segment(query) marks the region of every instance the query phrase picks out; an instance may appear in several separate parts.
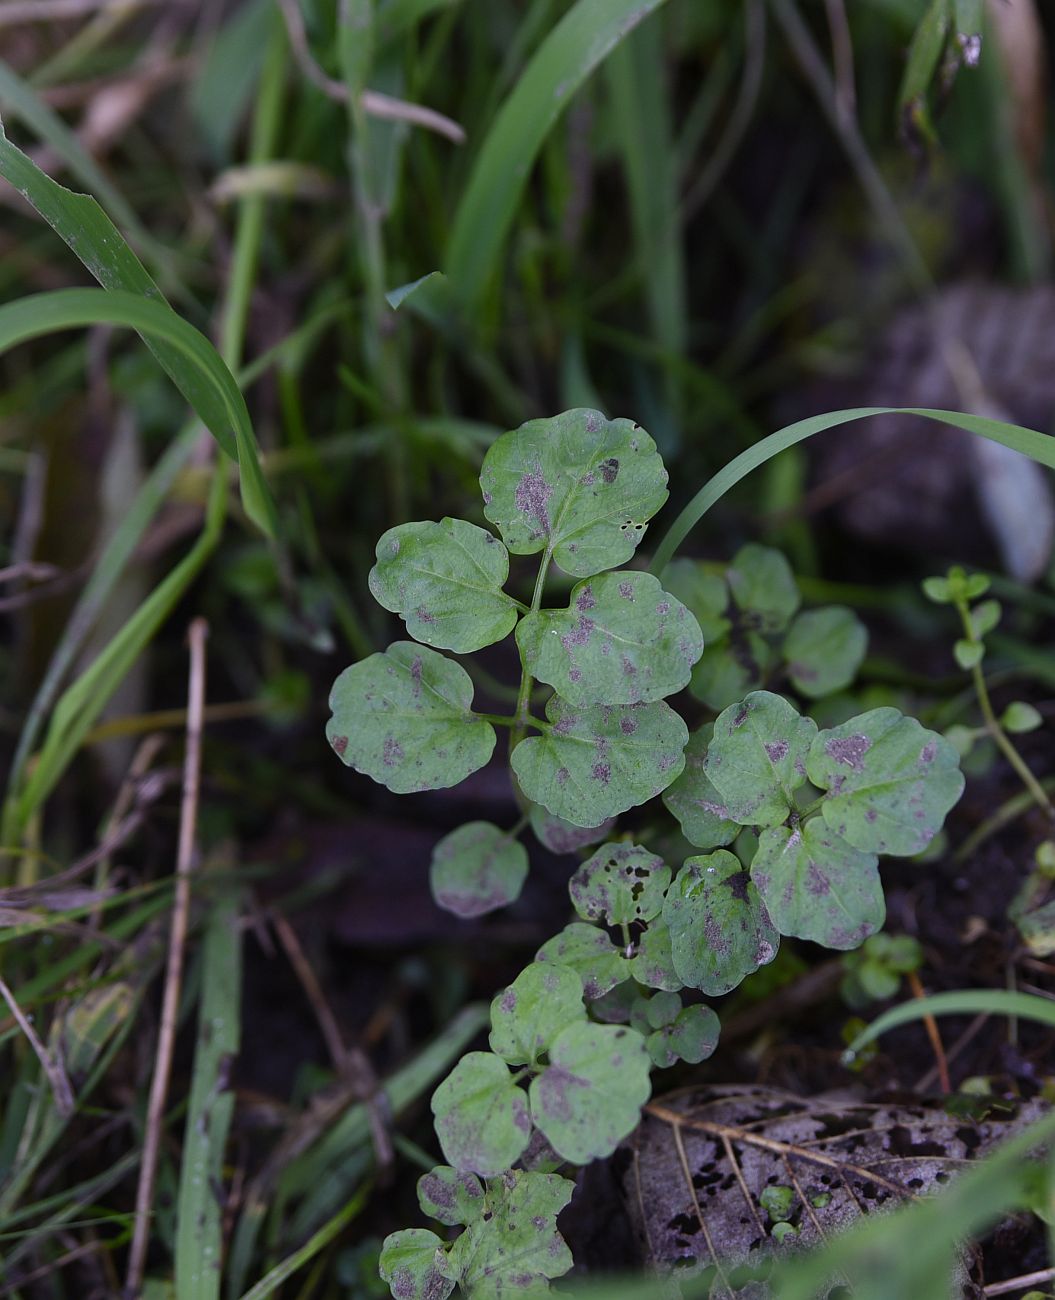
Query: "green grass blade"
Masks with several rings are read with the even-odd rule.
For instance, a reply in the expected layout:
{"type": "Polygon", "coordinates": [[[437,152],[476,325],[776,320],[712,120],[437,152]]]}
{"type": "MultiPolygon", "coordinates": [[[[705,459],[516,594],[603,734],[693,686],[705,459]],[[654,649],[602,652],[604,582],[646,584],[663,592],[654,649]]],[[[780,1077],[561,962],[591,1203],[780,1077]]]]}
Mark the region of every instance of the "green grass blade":
{"type": "Polygon", "coordinates": [[[1023,427],[983,417],[955,412],[922,408],[866,407],[832,412],[798,421],[762,439],[736,457],[708,481],[683,509],[657,548],[649,570],[658,575],[672,558],[689,533],[709,509],[748,474],[784,450],[824,430],[876,415],[889,414],[915,415],[959,428],[990,439],[1029,456],[1049,468],[1055,468],[1055,438],[1023,427]]]}
{"type": "Polygon", "coordinates": [[[264,478],[245,401],[232,374],[209,341],[163,301],[120,290],[66,289],[26,297],[0,307],[0,352],[25,341],[64,329],[107,323],[132,329],[144,336],[161,341],[170,357],[180,357],[179,377],[169,374],[191,404],[206,390],[209,400],[194,408],[225,451],[238,461],[243,502],[248,515],[267,535],[275,534],[277,523],[273,501],[264,478]],[[182,377],[193,373],[196,381],[187,392],[182,377]]]}
{"type": "Polygon", "coordinates": [[[227,1086],[231,1060],[238,1051],[240,1038],[242,950],[237,897],[229,894],[214,903],[204,938],[202,983],[203,993],[199,1012],[198,1033],[181,1162],[176,1233],[175,1271],[177,1300],[213,1300],[221,1294],[222,1204],[215,1191],[222,1183],[223,1158],[236,1096],[227,1086]]]}
{"type": "Polygon", "coordinates": [[[212,40],[203,61],[188,90],[188,106],[198,138],[205,142],[215,160],[227,160],[249,104],[267,46],[267,38],[275,17],[273,0],[251,0],[235,10],[212,40]]]}
{"type": "Polygon", "coordinates": [[[855,1055],[862,1048],[889,1030],[927,1016],[993,1014],[1030,1020],[1055,1028],[1055,1002],[1032,994],[1000,989],[975,989],[938,993],[894,1007],[880,1016],[854,1038],[847,1050],[847,1055],[855,1055]]]}
{"type": "Polygon", "coordinates": [[[564,108],[589,75],[633,28],[662,4],[664,0],[579,0],[549,33],[500,110],[476,158],[466,190],[458,206],[448,246],[445,270],[459,299],[471,309],[479,303],[494,270],[539,149],[564,108]]]}

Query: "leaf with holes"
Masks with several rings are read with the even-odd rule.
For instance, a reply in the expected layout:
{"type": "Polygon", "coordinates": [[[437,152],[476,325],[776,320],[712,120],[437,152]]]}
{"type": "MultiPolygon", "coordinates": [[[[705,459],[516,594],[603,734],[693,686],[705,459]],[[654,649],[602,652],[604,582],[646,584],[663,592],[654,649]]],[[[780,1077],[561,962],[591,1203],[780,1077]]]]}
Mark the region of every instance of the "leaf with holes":
{"type": "Polygon", "coordinates": [[[496,997],[491,1004],[491,1031],[489,1041],[491,1049],[511,1065],[534,1064],[560,1031],[572,1023],[587,1018],[583,1000],[583,982],[574,969],[548,962],[535,962],[520,973],[511,985],[496,997]]]}
{"type": "Polygon", "coordinates": [[[793,621],[784,642],[783,651],[789,677],[798,691],[813,699],[841,691],[853,681],[867,649],[868,635],[866,628],[850,609],[835,606],[800,613],[793,621]]]}
{"type": "Polygon", "coordinates": [[[446,517],[439,522],[406,523],[387,530],[376,545],[377,562],[369,573],[369,588],[375,599],[386,609],[403,617],[409,633],[419,642],[464,653],[474,651],[503,639],[515,626],[518,615],[514,601],[502,589],[508,577],[508,552],[490,532],[462,519],[446,517]]]}
{"type": "Polygon", "coordinates": [[[389,1286],[393,1296],[405,1300],[445,1300],[455,1289],[455,1279],[451,1272],[446,1246],[437,1235],[427,1229],[407,1229],[388,1235],[382,1246],[379,1262],[380,1275],[389,1286]]]}
{"type": "Polygon", "coordinates": [[[488,762],[496,741],[493,726],[472,714],[473,685],[465,669],[436,652],[412,642],[395,642],[383,653],[374,654],[345,669],[334,683],[329,702],[333,714],[325,730],[330,744],[343,762],[399,794],[453,786],[488,762]]]}
{"type": "Polygon", "coordinates": [[[745,868],[733,854],[721,849],[712,854],[688,859],[670,887],[664,906],[663,917],[670,931],[673,965],[682,983],[715,997],[735,988],[744,978],[775,957],[780,940],[758,891],[745,868]]]}
{"type": "Polygon", "coordinates": [[[595,827],[580,827],[554,815],[538,804],[531,804],[529,818],[533,833],[543,846],[558,855],[566,855],[603,840],[615,824],[615,818],[607,818],[595,827]]]}
{"type": "Polygon", "coordinates": [[[668,594],[652,574],[618,571],[599,575],[574,586],[567,610],[544,610],[528,614],[517,627],[517,642],[527,669],[535,678],[554,687],[558,694],[579,708],[593,703],[628,704],[660,700],[684,688],[703,649],[703,638],[695,618],[682,603],[668,594]]]}
{"type": "Polygon", "coordinates": [[[781,826],[763,831],[750,869],[752,878],[779,933],[813,941],[835,950],[853,949],[882,927],[885,916],[885,902],[876,855],[856,850],[827,828],[821,818],[812,818],[796,831],[781,826]]]}
{"type": "Polygon", "coordinates": [[[475,1174],[459,1171],[450,1166],[438,1166],[420,1177],[417,1184],[418,1201],[423,1212],[431,1218],[446,1225],[469,1225],[484,1213],[484,1188],[475,1174]]]}
{"type": "Polygon", "coordinates": [[[708,849],[729,845],[740,832],[741,826],[729,816],[728,810],[704,770],[708,748],[713,735],[713,724],[706,724],[690,735],[685,751],[685,766],[681,775],[662,794],[663,803],[678,821],[687,840],[697,847],[708,849]]]}
{"type": "Polygon", "coordinates": [[[627,1027],[583,1023],[567,1027],[551,1044],[549,1065],[530,1085],[531,1113],[535,1124],[560,1155],[579,1164],[610,1155],[621,1140],[637,1126],[641,1107],[650,1097],[649,1060],[642,1036],[627,1027]]]}
{"type": "Polygon", "coordinates": [[[783,823],[793,804],[793,794],[806,780],[806,757],[817,729],[813,720],[801,716],[784,698],[766,691],[750,693],[741,703],[732,705],[719,715],[703,767],[704,773],[718,792],[729,817],[742,825],[767,826],[783,823]]]}
{"type": "Polygon", "coordinates": [[[660,1027],[648,1036],[646,1044],[651,1059],[658,1068],[670,1068],[680,1060],[696,1065],[714,1053],[719,1040],[721,1023],[712,1008],[696,1004],[685,1008],[668,1024],[660,1027]]]}
{"type": "Polygon", "coordinates": [[[667,500],[667,473],[650,435],[628,419],[608,420],[595,410],[575,409],[552,418],[533,420],[496,440],[486,453],[480,477],[487,519],[498,526],[509,550],[516,554],[532,554],[549,549],[559,568],[572,575],[585,578],[625,563],[634,553],[649,520],[667,500]]]}
{"type": "Polygon", "coordinates": [[[945,816],[962,794],[964,782],[956,749],[946,738],[923,728],[916,719],[903,716],[897,709],[886,707],[869,711],[815,737],[808,753],[807,772],[810,780],[827,793],[820,806],[827,827],[862,852],[908,856],[923,850],[942,826],[945,816]]]}
{"type": "Polygon", "coordinates": [[[582,864],[569,883],[569,892],[576,911],[587,921],[599,922],[605,917],[607,924],[615,926],[654,919],[662,909],[664,895],[671,879],[671,872],[661,858],[636,845],[624,842],[604,845],[582,864]]]}
{"type": "Polygon", "coordinates": [[[777,633],[784,629],[799,606],[801,597],[788,561],[779,550],[751,542],[741,548],[734,557],[726,574],[733,600],[750,626],[763,633],[777,633]]]}
{"type": "Polygon", "coordinates": [[[477,917],[505,906],[518,899],[529,868],[527,850],[506,832],[490,823],[475,821],[463,825],[440,840],[433,850],[430,872],[431,892],[439,906],[463,918],[477,917]]]}
{"type": "Polygon", "coordinates": [[[662,702],[617,706],[594,705],[580,710],[556,695],[547,704],[546,712],[549,725],[541,736],[526,738],[513,750],[509,761],[525,795],[557,816],[580,826],[593,826],[647,800],[663,790],[681,773],[688,731],[679,715],[662,702]]]}
{"type": "Polygon", "coordinates": [[[657,919],[650,923],[636,944],[636,951],[629,964],[630,972],[636,981],[650,988],[665,991],[679,991],[685,984],[674,968],[670,930],[664,921],[657,919]]]}
{"type": "Polygon", "coordinates": [[[437,1135],[445,1157],[457,1169],[492,1177],[511,1167],[525,1149],[531,1132],[531,1121],[524,1092],[518,1087],[506,1064],[495,1054],[476,1051],[466,1054],[434,1093],[431,1104],[437,1135]]]}
{"type": "Polygon", "coordinates": [[[627,961],[602,929],[582,923],[571,923],[542,946],[535,957],[537,962],[558,964],[570,968],[579,978],[585,996],[590,1002],[601,997],[627,978],[629,973],[627,961]]]}

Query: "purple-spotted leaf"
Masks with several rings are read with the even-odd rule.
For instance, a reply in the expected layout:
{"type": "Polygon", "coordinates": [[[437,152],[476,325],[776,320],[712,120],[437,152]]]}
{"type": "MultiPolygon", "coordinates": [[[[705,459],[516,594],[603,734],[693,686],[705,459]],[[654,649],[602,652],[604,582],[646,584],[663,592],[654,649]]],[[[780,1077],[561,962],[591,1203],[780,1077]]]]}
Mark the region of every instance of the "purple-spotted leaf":
{"type": "Polygon", "coordinates": [[[518,615],[514,601],[502,589],[508,577],[508,552],[490,532],[462,519],[446,517],[439,522],[409,522],[388,530],[376,544],[377,561],[369,574],[369,588],[375,599],[386,609],[402,616],[411,635],[422,643],[463,653],[472,652],[502,639],[514,628],[518,615]]]}
{"type": "Polygon", "coordinates": [[[542,946],[535,957],[537,963],[553,963],[570,968],[579,978],[584,996],[591,1001],[596,1000],[627,979],[630,973],[626,958],[614,945],[604,930],[584,923],[571,923],[542,946]]]}
{"type": "Polygon", "coordinates": [[[629,561],[644,534],[647,522],[667,501],[667,474],[651,436],[627,419],[608,420],[596,410],[575,409],[551,418],[532,420],[495,441],[485,455],[480,477],[487,520],[497,525],[510,552],[530,555],[547,549],[559,567],[573,576],[588,577],[629,561]]]}
{"type": "Polygon", "coordinates": [[[549,1053],[550,1064],[530,1085],[532,1119],[560,1156],[580,1164],[612,1154],[619,1142],[637,1126],[641,1108],[650,1096],[649,1061],[642,1035],[627,1027],[584,1023],[570,1026],[554,1040],[549,1053]]]}
{"type": "Polygon", "coordinates": [[[814,941],[836,951],[855,948],[881,928],[885,917],[885,903],[876,854],[858,851],[835,834],[818,818],[812,818],[799,828],[777,827],[763,831],[751,867],[751,879],[757,887],[772,920],[781,934],[814,941]]]}
{"type": "Polygon", "coordinates": [[[575,909],[585,920],[595,922],[605,919],[607,924],[615,926],[654,919],[662,910],[664,894],[670,882],[671,872],[661,858],[634,844],[622,842],[604,845],[582,864],[569,883],[569,892],[575,909]]]}
{"type": "Polygon", "coordinates": [[[541,844],[555,854],[563,855],[570,854],[583,847],[597,843],[604,839],[615,824],[615,818],[607,818],[595,827],[580,827],[554,815],[538,804],[531,804],[529,820],[533,832],[541,844]]]}
{"type": "Polygon", "coordinates": [[[669,1023],[660,1027],[648,1036],[646,1043],[652,1061],[658,1068],[669,1068],[680,1060],[696,1065],[714,1053],[720,1036],[720,1020],[711,1008],[696,1004],[685,1008],[669,1023]]]}
{"type": "Polygon", "coordinates": [[[864,657],[868,642],[867,630],[851,609],[833,606],[800,613],[791,624],[784,642],[783,651],[789,677],[797,690],[808,697],[817,698],[842,690],[852,682],[864,657]]]}
{"type": "Polygon", "coordinates": [[[440,654],[413,642],[395,642],[383,653],[376,653],[346,668],[336,679],[329,700],[332,716],[325,731],[330,744],[343,762],[399,794],[454,786],[487,763],[497,741],[492,725],[472,714],[473,685],[464,668],[440,654]]]}
{"type": "Polygon", "coordinates": [[[462,918],[476,917],[506,906],[518,898],[529,869],[527,850],[506,832],[489,823],[477,821],[465,824],[441,839],[433,850],[430,872],[431,891],[438,905],[462,918]]]}
{"type": "Polygon", "coordinates": [[[423,1212],[431,1218],[445,1225],[469,1225],[484,1213],[484,1187],[475,1174],[459,1171],[450,1166],[438,1166],[418,1179],[417,1190],[419,1203],[423,1212]]]}
{"type": "Polygon", "coordinates": [[[682,983],[714,997],[735,988],[744,978],[775,957],[780,939],[762,900],[746,869],[734,855],[722,849],[708,855],[689,858],[668,891],[662,916],[670,931],[673,965],[682,983]]]}
{"type": "Polygon", "coordinates": [[[546,706],[548,725],[542,735],[526,738],[511,752],[510,763],[526,797],[574,825],[594,826],[662,792],[680,773],[684,764],[683,750],[689,734],[680,716],[662,702],[618,706],[594,705],[581,709],[554,695],[546,706]]]}
{"type": "Polygon", "coordinates": [[[554,687],[560,696],[579,708],[593,703],[626,704],[657,701],[686,687],[693,667],[703,651],[703,639],[698,623],[687,608],[663,589],[656,577],[642,572],[617,571],[600,575],[575,585],[566,610],[545,610],[529,613],[518,625],[516,639],[528,671],[537,679],[554,687]]]}
{"type": "Polygon", "coordinates": [[[446,1246],[437,1235],[427,1229],[406,1229],[390,1235],[383,1242],[379,1263],[381,1277],[389,1285],[392,1295],[400,1300],[445,1300],[455,1289],[455,1277],[451,1272],[446,1246]]]}
{"type": "Polygon", "coordinates": [[[759,690],[721,712],[714,725],[714,732],[703,767],[704,773],[717,791],[730,819],[747,826],[771,826],[783,822],[791,809],[794,791],[806,781],[806,756],[818,728],[810,718],[801,716],[782,696],[759,690]]]}
{"type": "Polygon", "coordinates": [[[506,1063],[492,1053],[475,1051],[466,1054],[435,1092],[431,1102],[437,1136],[445,1157],[457,1170],[474,1172],[484,1177],[492,1177],[511,1167],[527,1146],[531,1130],[531,1121],[524,1092],[518,1087],[506,1063]]]}
{"type": "Polygon", "coordinates": [[[554,1038],[569,1024],[587,1019],[583,1000],[583,981],[574,969],[549,962],[535,962],[520,973],[512,984],[495,997],[491,1005],[491,1031],[489,1041],[492,1051],[512,1065],[535,1064],[554,1038]]]}
{"type": "Polygon", "coordinates": [[[685,751],[685,769],[663,794],[663,803],[679,822],[686,840],[699,848],[710,849],[731,844],[742,828],[731,818],[716,789],[706,775],[704,766],[713,731],[713,724],[706,724],[690,735],[685,751]]]}
{"type": "Polygon", "coordinates": [[[679,991],[685,984],[674,968],[670,930],[664,921],[657,919],[650,923],[636,943],[635,952],[629,963],[630,972],[634,980],[650,988],[666,991],[679,991]]]}
{"type": "Polygon", "coordinates": [[[964,782],[956,749],[946,738],[923,728],[916,719],[904,716],[897,709],[886,707],[869,711],[815,737],[809,751],[807,770],[810,781],[827,792],[820,809],[828,828],[861,852],[910,856],[923,850],[942,826],[945,817],[962,793],[964,782]]]}

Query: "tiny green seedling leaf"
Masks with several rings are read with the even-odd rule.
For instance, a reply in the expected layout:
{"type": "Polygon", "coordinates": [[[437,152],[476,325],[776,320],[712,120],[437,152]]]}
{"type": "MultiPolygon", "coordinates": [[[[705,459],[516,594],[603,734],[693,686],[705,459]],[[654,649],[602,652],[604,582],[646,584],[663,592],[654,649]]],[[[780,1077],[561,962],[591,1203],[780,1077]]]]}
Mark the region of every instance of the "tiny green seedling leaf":
{"type": "Polygon", "coordinates": [[[759,890],[771,918],[781,934],[811,940],[835,950],[853,949],[881,928],[885,918],[885,902],[875,854],[858,851],[834,834],[821,819],[811,819],[795,831],[782,826],[763,831],[751,868],[751,878],[759,890]]]}
{"type": "Polygon", "coordinates": [[[437,1135],[445,1157],[457,1169],[492,1177],[511,1167],[525,1149],[531,1132],[531,1121],[524,1092],[518,1087],[505,1062],[494,1054],[476,1051],[466,1054],[435,1092],[431,1103],[437,1135]]]}
{"type": "Polygon", "coordinates": [[[798,614],[792,623],[784,642],[783,651],[789,677],[797,690],[811,698],[818,698],[842,690],[852,682],[867,650],[868,634],[863,624],[849,608],[833,606],[798,614]]]}
{"type": "Polygon", "coordinates": [[[647,999],[643,999],[645,1021],[650,1029],[657,1030],[672,1024],[676,1020],[682,1009],[682,1002],[679,994],[675,992],[658,992],[647,999]]]}
{"type": "Polygon", "coordinates": [[[607,924],[617,926],[637,921],[650,921],[661,912],[665,893],[671,879],[671,871],[659,857],[638,846],[626,842],[604,845],[584,863],[569,881],[569,892],[575,909],[585,920],[596,922],[605,919],[607,924]]]}
{"type": "Polygon", "coordinates": [[[503,639],[515,626],[518,614],[514,601],[502,589],[508,577],[508,552],[490,532],[464,520],[446,517],[441,522],[412,522],[389,529],[376,544],[377,561],[369,575],[369,590],[384,608],[402,616],[412,637],[428,645],[468,653],[503,639]]]}
{"type": "Polygon", "coordinates": [[[833,729],[818,732],[810,748],[806,769],[811,783],[828,792],[820,806],[827,827],[861,852],[910,856],[923,850],[941,827],[945,817],[962,793],[964,782],[954,746],[942,736],[924,729],[917,720],[902,715],[897,709],[887,707],[869,711],[833,729]]]}
{"type": "Polygon", "coordinates": [[[533,832],[541,844],[555,854],[564,855],[573,853],[583,847],[597,843],[604,839],[614,825],[614,818],[607,818],[596,827],[580,827],[554,815],[539,804],[531,804],[529,820],[533,832]]]}
{"type": "Polygon", "coordinates": [[[759,1203],[774,1223],[785,1222],[791,1218],[797,1198],[792,1188],[788,1186],[776,1185],[766,1186],[759,1197],[759,1203]]]}
{"type": "Polygon", "coordinates": [[[975,638],[980,639],[996,628],[1000,621],[1002,612],[999,602],[995,600],[985,600],[970,610],[969,619],[975,638]]]}
{"type": "Polygon", "coordinates": [[[682,603],[663,590],[658,580],[648,573],[619,571],[600,575],[575,585],[566,610],[544,610],[528,614],[517,627],[517,641],[528,671],[578,708],[593,704],[630,704],[656,701],[682,690],[689,681],[693,666],[703,653],[703,637],[695,618],[682,603]]]}
{"type": "Polygon", "coordinates": [[[985,656],[985,645],[979,641],[973,641],[961,638],[956,641],[953,648],[954,656],[959,667],[965,670],[970,670],[979,664],[985,656]]]}
{"type": "Polygon", "coordinates": [[[535,962],[520,973],[514,982],[492,1000],[490,1048],[511,1065],[534,1064],[561,1030],[573,1023],[587,1018],[583,1000],[583,982],[574,969],[548,962],[535,962]]]}
{"type": "Polygon", "coordinates": [[[423,1212],[432,1219],[449,1226],[471,1224],[484,1213],[484,1187],[475,1174],[459,1171],[450,1166],[438,1166],[420,1177],[417,1184],[418,1201],[423,1212]]]}
{"type": "Polygon", "coordinates": [[[570,968],[579,978],[583,993],[589,1002],[599,998],[629,977],[628,962],[602,929],[583,923],[572,923],[542,946],[536,956],[536,963],[554,963],[570,968]]]}
{"type": "Polygon", "coordinates": [[[663,570],[662,581],[665,588],[688,608],[696,619],[708,646],[719,641],[728,634],[732,623],[725,615],[729,602],[729,590],[723,577],[706,571],[699,562],[689,559],[675,559],[663,570]]]}
{"type": "Polygon", "coordinates": [[[525,795],[557,816],[580,826],[594,826],[660,793],[679,775],[684,764],[683,751],[689,733],[679,715],[662,702],[611,707],[598,704],[579,710],[556,695],[547,704],[548,727],[543,735],[526,738],[512,751],[510,763],[525,795]]]}
{"type": "Polygon", "coordinates": [[[399,794],[454,786],[487,763],[497,741],[492,725],[472,714],[473,685],[464,669],[441,654],[412,642],[395,642],[383,653],[374,654],[345,669],[333,685],[329,703],[333,714],[326,727],[328,742],[343,762],[399,794]]]}
{"type": "Polygon", "coordinates": [[[1014,733],[1026,733],[1034,730],[1043,725],[1043,717],[1033,705],[1022,701],[1014,701],[1004,710],[1000,720],[1002,726],[1008,731],[1014,733]]]}
{"type": "Polygon", "coordinates": [[[734,557],[727,572],[727,581],[736,605],[758,632],[772,633],[781,632],[799,607],[801,597],[788,561],[779,550],[751,542],[741,548],[734,557]]]}
{"type": "Polygon", "coordinates": [[[575,409],[549,419],[533,420],[494,441],[485,456],[480,477],[487,519],[499,528],[509,550],[516,554],[532,554],[549,549],[559,568],[572,575],[585,578],[625,563],[635,553],[648,521],[667,501],[667,472],[649,434],[629,420],[608,420],[595,410],[575,409]]]}
{"type": "Polygon", "coordinates": [[[732,853],[719,849],[711,855],[688,858],[668,892],[662,916],[670,932],[674,968],[684,985],[697,988],[711,996],[721,995],[736,987],[744,978],[775,957],[780,940],[762,900],[746,869],[732,853]]]}
{"type": "Polygon", "coordinates": [[[529,869],[527,850],[506,832],[489,823],[477,821],[465,824],[441,839],[433,851],[430,872],[431,891],[438,905],[462,918],[477,917],[505,906],[518,899],[529,869]]]}
{"type": "Polygon", "coordinates": [[[427,1229],[407,1229],[389,1235],[383,1243],[379,1262],[381,1278],[389,1285],[393,1295],[406,1300],[445,1300],[455,1289],[455,1279],[451,1273],[446,1248],[438,1236],[427,1229]]]}
{"type": "Polygon", "coordinates": [[[641,1107],[650,1097],[649,1062],[642,1035],[626,1027],[585,1023],[570,1026],[557,1037],[550,1049],[550,1066],[530,1083],[531,1113],[535,1124],[559,1154],[580,1164],[609,1155],[639,1122],[641,1107]]]}
{"type": "Polygon", "coordinates": [[[657,919],[650,924],[637,942],[635,955],[630,959],[629,968],[633,979],[649,988],[665,991],[678,991],[684,986],[684,982],[675,970],[672,953],[671,935],[668,927],[664,921],[657,919]]]}
{"type": "Polygon", "coordinates": [[[724,710],[717,719],[703,771],[717,791],[730,819],[747,826],[772,826],[784,821],[792,805],[794,792],[806,779],[806,757],[817,726],[809,717],[803,717],[782,697],[765,691],[750,693],[743,701],[724,710]]]}
{"type": "Polygon", "coordinates": [[[681,775],[663,793],[662,802],[678,821],[687,840],[696,847],[709,849],[731,844],[742,828],[729,816],[728,810],[703,769],[713,733],[713,725],[708,723],[690,735],[685,751],[685,766],[681,775]]]}
{"type": "Polygon", "coordinates": [[[646,1043],[651,1059],[658,1068],[671,1068],[679,1059],[691,1064],[697,1064],[708,1058],[716,1049],[720,1034],[720,1021],[711,1008],[700,1005],[693,1005],[683,1009],[671,1023],[658,1029],[647,1038],[646,1043]]]}

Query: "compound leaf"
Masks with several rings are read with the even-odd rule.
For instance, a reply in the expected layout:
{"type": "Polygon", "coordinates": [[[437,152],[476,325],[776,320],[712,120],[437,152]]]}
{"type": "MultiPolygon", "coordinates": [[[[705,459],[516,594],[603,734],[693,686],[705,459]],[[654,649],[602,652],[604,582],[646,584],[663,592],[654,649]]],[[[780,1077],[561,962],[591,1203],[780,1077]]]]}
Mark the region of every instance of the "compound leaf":
{"type": "Polygon", "coordinates": [[[519,974],[512,984],[495,997],[491,1005],[491,1030],[489,1042],[492,1050],[510,1064],[534,1064],[560,1031],[573,1022],[587,1018],[583,998],[583,981],[574,969],[548,962],[535,962],[519,974]]]}
{"type": "Polygon", "coordinates": [[[781,632],[799,607],[801,597],[788,561],[779,550],[751,542],[741,548],[733,558],[726,576],[733,600],[748,621],[756,630],[766,633],[781,632]]]}
{"type": "Polygon", "coordinates": [[[670,930],[664,921],[657,919],[650,924],[637,942],[635,955],[630,959],[629,968],[634,980],[650,988],[665,991],[679,991],[685,984],[674,968],[670,930]]]}
{"type": "Polygon", "coordinates": [[[788,674],[794,686],[804,695],[817,699],[848,687],[855,676],[867,650],[868,636],[866,628],[851,610],[844,607],[833,606],[798,614],[789,629],[783,647],[788,674]]]}
{"type": "Polygon", "coordinates": [[[619,1142],[637,1126],[641,1107],[650,1095],[649,1060],[642,1036],[628,1027],[583,1023],[570,1026],[555,1039],[550,1050],[550,1065],[530,1085],[532,1120],[560,1155],[579,1164],[610,1155],[619,1142]]]}
{"type": "Polygon", "coordinates": [[[438,1166],[420,1177],[417,1184],[418,1199],[422,1210],[428,1217],[446,1225],[469,1225],[484,1213],[484,1187],[475,1174],[459,1171],[450,1166],[438,1166]]]}
{"type": "Polygon", "coordinates": [[[435,1092],[431,1102],[437,1136],[445,1157],[455,1168],[490,1177],[510,1168],[525,1149],[531,1132],[531,1121],[524,1092],[517,1086],[506,1064],[495,1054],[476,1051],[465,1055],[435,1092]]]}
{"type": "Polygon", "coordinates": [[[827,827],[862,852],[912,856],[927,846],[962,793],[964,780],[958,766],[958,753],[949,741],[893,708],[885,707],[869,711],[815,737],[809,751],[807,770],[810,781],[828,792],[820,807],[827,827]]]}
{"type": "Polygon", "coordinates": [[[673,966],[682,983],[714,997],[735,988],[744,978],[775,957],[780,940],[759,893],[746,870],[732,853],[721,849],[709,855],[689,858],[675,879],[665,900],[663,918],[670,931],[673,966]]]}
{"type": "Polygon", "coordinates": [[[827,828],[821,819],[812,818],[796,831],[782,826],[763,831],[751,868],[751,878],[760,892],[772,920],[781,934],[807,939],[839,951],[854,948],[882,927],[885,916],[885,902],[875,854],[856,850],[827,828]]]}
{"type": "Polygon", "coordinates": [[[581,848],[602,841],[614,825],[614,818],[607,818],[595,827],[580,827],[554,815],[538,804],[531,804],[529,820],[533,832],[541,844],[555,854],[567,855],[581,848]]]}
{"type": "Polygon", "coordinates": [[[690,735],[685,751],[685,766],[683,772],[662,795],[663,803],[678,821],[685,837],[691,844],[706,849],[727,845],[733,842],[742,827],[729,816],[728,810],[704,769],[708,748],[713,735],[713,724],[706,724],[690,735]]]}
{"type": "Polygon", "coordinates": [[[520,555],[548,550],[560,568],[573,576],[587,577],[626,562],[635,553],[648,521],[667,500],[667,473],[650,435],[627,419],[610,421],[597,411],[579,407],[552,418],[533,420],[495,440],[485,455],[480,477],[487,519],[498,526],[509,550],[520,555]]]}
{"type": "Polygon", "coordinates": [[[587,921],[597,922],[605,918],[608,925],[618,926],[636,921],[649,921],[660,914],[664,896],[671,879],[671,872],[662,859],[643,848],[629,843],[605,844],[582,865],[569,881],[569,892],[576,911],[587,921]]]}
{"type": "Polygon", "coordinates": [[[553,963],[568,967],[579,977],[584,995],[590,1002],[597,999],[628,978],[627,960],[614,945],[605,931],[594,926],[576,922],[569,925],[542,946],[536,956],[536,962],[553,963]]]}
{"type": "Polygon", "coordinates": [[[502,589],[508,577],[508,552],[490,532],[462,519],[446,517],[439,522],[409,522],[386,531],[376,545],[377,562],[369,573],[369,588],[375,599],[386,609],[402,616],[411,636],[422,643],[463,653],[472,652],[502,639],[513,629],[518,617],[516,603],[502,589]]]}
{"type": "Polygon", "coordinates": [[[333,715],[325,729],[330,744],[343,762],[399,794],[453,786],[488,762],[496,741],[492,725],[472,714],[473,685],[465,669],[438,653],[412,642],[395,642],[384,653],[376,653],[346,668],[334,682],[329,703],[333,715]]]}
{"type": "Polygon", "coordinates": [[[490,823],[475,821],[463,825],[440,840],[433,850],[430,872],[431,891],[438,905],[463,919],[482,915],[507,905],[518,898],[529,869],[527,850],[507,832],[490,823]]]}
{"type": "Polygon", "coordinates": [[[593,703],[628,704],[660,700],[684,688],[703,649],[703,638],[695,618],[682,603],[666,592],[654,576],[640,572],[618,571],[599,575],[574,586],[568,609],[538,611],[527,615],[517,627],[517,642],[529,672],[539,680],[553,686],[561,696],[579,708],[593,703]]]}
{"type": "Polygon", "coordinates": [[[446,1249],[439,1236],[426,1229],[407,1229],[389,1235],[383,1243],[379,1262],[381,1278],[389,1285],[392,1295],[409,1300],[445,1300],[455,1289],[455,1280],[451,1272],[446,1249]]]}
{"type": "Polygon", "coordinates": [[[720,1034],[719,1018],[711,1008],[700,1005],[693,1005],[682,1009],[673,1021],[650,1034],[646,1042],[650,1057],[658,1068],[670,1068],[679,1060],[694,1064],[700,1063],[715,1052],[720,1034]]]}
{"type": "Polygon", "coordinates": [[[787,817],[794,792],[806,779],[806,757],[817,729],[813,720],[802,716],[783,698],[767,691],[751,692],[742,702],[730,706],[719,715],[702,770],[718,792],[729,817],[742,825],[759,826],[777,825],[787,817]]]}
{"type": "Polygon", "coordinates": [[[662,702],[618,706],[594,705],[580,710],[556,695],[549,700],[546,711],[550,725],[541,736],[525,739],[512,751],[510,763],[525,795],[557,816],[580,826],[593,826],[657,795],[681,773],[688,731],[679,715],[662,702]]]}

